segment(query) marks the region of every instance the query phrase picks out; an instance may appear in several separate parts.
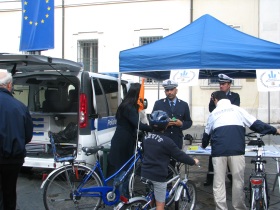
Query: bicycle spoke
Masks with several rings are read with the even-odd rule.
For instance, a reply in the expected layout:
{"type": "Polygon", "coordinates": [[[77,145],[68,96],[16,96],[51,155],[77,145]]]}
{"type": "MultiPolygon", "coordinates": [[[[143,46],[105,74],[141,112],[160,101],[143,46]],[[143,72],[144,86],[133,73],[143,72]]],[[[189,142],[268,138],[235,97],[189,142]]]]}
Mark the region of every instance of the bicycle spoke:
{"type": "MultiPolygon", "coordinates": [[[[79,165],[76,169],[74,174],[71,164],[68,166],[64,167],[54,173],[47,181],[44,188],[44,196],[43,194],[45,208],[48,210],[77,209],[96,209],[100,205],[101,199],[100,197],[84,197],[77,194],[74,197],[73,195],[76,189],[76,188],[83,179],[83,177],[91,170],[85,166],[79,165]]],[[[85,183],[84,187],[97,186],[102,186],[99,178],[96,174],[92,174],[89,180],[85,183]]]]}

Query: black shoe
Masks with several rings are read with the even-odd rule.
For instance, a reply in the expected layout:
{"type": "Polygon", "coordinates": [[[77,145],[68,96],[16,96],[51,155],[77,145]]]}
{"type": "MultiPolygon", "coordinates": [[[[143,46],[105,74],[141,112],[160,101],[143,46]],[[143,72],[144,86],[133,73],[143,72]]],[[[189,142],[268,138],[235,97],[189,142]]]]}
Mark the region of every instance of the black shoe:
{"type": "Polygon", "coordinates": [[[213,181],[207,180],[204,182],[204,186],[209,186],[213,184],[213,181]]]}

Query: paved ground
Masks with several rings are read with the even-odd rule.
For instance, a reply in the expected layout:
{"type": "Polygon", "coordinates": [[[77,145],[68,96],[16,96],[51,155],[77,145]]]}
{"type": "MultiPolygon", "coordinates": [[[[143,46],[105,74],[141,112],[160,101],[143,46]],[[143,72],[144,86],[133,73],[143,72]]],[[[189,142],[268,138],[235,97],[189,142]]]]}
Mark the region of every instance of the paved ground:
{"type": "MultiPolygon", "coordinates": [[[[17,204],[17,210],[44,210],[42,195],[43,193],[40,188],[42,176],[42,173],[49,171],[36,170],[32,170],[31,173],[21,173],[18,181],[18,185],[17,189],[18,193],[17,204]]],[[[189,179],[193,180],[196,183],[198,195],[197,210],[214,210],[215,208],[213,197],[212,186],[204,187],[203,183],[205,180],[206,174],[204,173],[207,169],[208,163],[208,157],[204,157],[200,156],[199,158],[201,162],[201,168],[195,167],[190,167],[189,179]]],[[[278,182],[274,191],[272,191],[275,175],[268,175],[268,181],[269,193],[271,198],[270,202],[271,204],[269,210],[280,210],[280,194],[278,182]]],[[[265,138],[265,143],[268,144],[277,145],[280,151],[280,136],[269,136],[265,138]]],[[[269,173],[276,173],[276,161],[270,158],[266,166],[266,171],[269,173]]],[[[203,127],[199,126],[195,126],[187,132],[192,135],[200,138],[203,131],[203,127]]],[[[249,163],[252,158],[246,158],[246,172],[245,176],[246,184],[248,184],[249,175],[252,169],[252,164],[249,163]]],[[[231,203],[231,188],[230,183],[227,179],[227,198],[229,210],[232,210],[231,203]]],[[[106,210],[113,209],[108,207],[104,209],[106,210]]],[[[195,143],[200,142],[197,140],[195,143]]]]}

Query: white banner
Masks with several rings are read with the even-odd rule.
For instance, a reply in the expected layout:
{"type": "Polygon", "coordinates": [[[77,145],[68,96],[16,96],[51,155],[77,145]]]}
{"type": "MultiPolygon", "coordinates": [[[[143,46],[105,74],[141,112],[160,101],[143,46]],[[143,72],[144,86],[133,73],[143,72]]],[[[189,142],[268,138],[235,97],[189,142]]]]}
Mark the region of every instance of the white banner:
{"type": "Polygon", "coordinates": [[[176,81],[180,84],[181,83],[185,83],[189,86],[194,86],[198,85],[199,71],[199,69],[180,69],[176,70],[171,70],[170,77],[171,80],[175,80],[176,81]]]}
{"type": "Polygon", "coordinates": [[[257,80],[258,91],[261,92],[276,91],[280,91],[280,69],[259,69],[261,70],[256,70],[257,80]]]}

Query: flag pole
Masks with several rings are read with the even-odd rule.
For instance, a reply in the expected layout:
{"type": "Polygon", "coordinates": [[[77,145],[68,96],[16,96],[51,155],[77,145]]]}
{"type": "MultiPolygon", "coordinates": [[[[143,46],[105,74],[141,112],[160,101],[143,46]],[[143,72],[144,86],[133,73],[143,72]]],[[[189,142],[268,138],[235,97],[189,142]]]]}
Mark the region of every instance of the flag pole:
{"type": "Polygon", "coordinates": [[[64,58],[64,48],[65,42],[64,38],[65,32],[65,7],[64,0],[62,0],[62,58],[64,58]]]}

